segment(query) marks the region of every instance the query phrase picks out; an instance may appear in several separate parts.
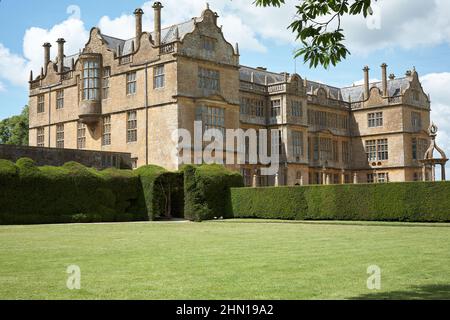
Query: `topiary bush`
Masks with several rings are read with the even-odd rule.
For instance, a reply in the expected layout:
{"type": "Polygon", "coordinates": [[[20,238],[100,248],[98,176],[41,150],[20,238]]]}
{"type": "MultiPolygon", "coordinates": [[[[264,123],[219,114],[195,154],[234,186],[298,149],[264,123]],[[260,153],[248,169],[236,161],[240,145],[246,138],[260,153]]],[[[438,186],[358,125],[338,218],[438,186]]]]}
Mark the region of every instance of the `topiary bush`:
{"type": "Polygon", "coordinates": [[[136,172],[140,179],[142,192],[141,197],[141,206],[144,210],[146,215],[149,220],[153,220],[163,218],[183,218],[184,214],[184,200],[183,177],[183,172],[170,172],[159,166],[150,165],[142,167],[136,170],[136,172]]]}
{"type": "Polygon", "coordinates": [[[18,160],[16,164],[0,159],[0,224],[30,224],[84,222],[103,222],[144,220],[145,217],[139,207],[140,182],[138,177],[130,170],[118,170],[110,169],[102,171],[84,167],[83,165],[73,162],[68,163],[60,167],[53,167],[49,166],[37,167],[31,159],[24,158],[18,160]]]}
{"type": "Polygon", "coordinates": [[[214,164],[212,165],[204,165],[196,166],[188,165],[182,168],[184,175],[184,184],[185,206],[184,214],[185,218],[194,221],[210,220],[219,217],[227,218],[232,217],[232,209],[230,199],[230,188],[235,187],[241,187],[244,185],[243,178],[239,173],[228,170],[223,166],[214,164]]]}
{"type": "Polygon", "coordinates": [[[320,186],[257,188],[247,188],[231,189],[231,200],[233,217],[240,218],[254,218],[300,220],[348,220],[371,221],[398,221],[421,222],[450,222],[450,182],[412,182],[410,183],[369,184],[320,186]]]}

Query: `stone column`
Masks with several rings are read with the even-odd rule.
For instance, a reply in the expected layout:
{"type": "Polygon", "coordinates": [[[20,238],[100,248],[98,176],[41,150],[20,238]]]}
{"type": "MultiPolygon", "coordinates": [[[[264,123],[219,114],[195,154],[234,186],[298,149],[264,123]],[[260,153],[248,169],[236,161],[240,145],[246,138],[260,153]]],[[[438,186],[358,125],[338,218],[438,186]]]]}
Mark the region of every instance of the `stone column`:
{"type": "Polygon", "coordinates": [[[252,187],[256,188],[257,186],[257,176],[255,173],[253,176],[252,187]]]}
{"type": "Polygon", "coordinates": [[[303,186],[304,184],[303,174],[300,178],[300,185],[303,186]]]}
{"type": "Polygon", "coordinates": [[[357,173],[354,173],[353,179],[353,183],[356,184],[358,184],[358,177],[357,173]]]}
{"type": "Polygon", "coordinates": [[[326,185],[330,185],[330,174],[326,174],[326,185]]]}
{"type": "Polygon", "coordinates": [[[433,163],[432,168],[432,177],[431,181],[434,182],[436,181],[435,170],[435,166],[433,163]]]}
{"type": "Polygon", "coordinates": [[[388,97],[388,93],[387,76],[387,65],[388,64],[384,63],[381,65],[382,73],[382,85],[383,97],[388,97]]]}
{"type": "Polygon", "coordinates": [[[423,182],[426,182],[426,166],[427,165],[423,164],[422,169],[422,178],[423,182]]]}
{"type": "Polygon", "coordinates": [[[365,66],[363,70],[364,72],[364,98],[366,101],[369,97],[369,80],[369,70],[370,70],[368,66],[365,66]]]}
{"type": "Polygon", "coordinates": [[[155,2],[152,7],[153,7],[154,11],[154,20],[155,44],[156,46],[160,46],[161,44],[161,11],[163,7],[161,3],[162,2],[155,2]]]}
{"type": "Polygon", "coordinates": [[[143,29],[142,26],[142,17],[144,13],[142,9],[140,8],[139,8],[134,11],[135,19],[135,29],[136,27],[135,33],[136,41],[138,48],[140,44],[140,38],[142,34],[143,29]]]}
{"type": "Polygon", "coordinates": [[[275,175],[275,179],[274,186],[277,187],[279,186],[279,177],[278,173],[276,174],[275,175]]]}
{"type": "Polygon", "coordinates": [[[447,180],[446,179],[445,164],[446,163],[442,164],[441,165],[441,180],[443,181],[447,180]]]}
{"type": "Polygon", "coordinates": [[[66,42],[63,38],[59,38],[57,41],[58,45],[58,73],[60,73],[60,74],[64,72],[64,43],[66,42]]]}
{"type": "Polygon", "coordinates": [[[51,44],[47,42],[48,43],[44,43],[43,48],[44,46],[44,68],[46,69],[48,64],[50,61],[50,52],[51,44]]]}

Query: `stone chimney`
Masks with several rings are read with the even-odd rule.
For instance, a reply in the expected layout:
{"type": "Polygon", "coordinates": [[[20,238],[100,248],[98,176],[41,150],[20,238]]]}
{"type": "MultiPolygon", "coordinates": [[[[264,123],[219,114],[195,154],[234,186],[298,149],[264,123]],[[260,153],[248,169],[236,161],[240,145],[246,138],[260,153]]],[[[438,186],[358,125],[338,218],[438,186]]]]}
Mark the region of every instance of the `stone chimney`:
{"type": "Polygon", "coordinates": [[[141,8],[137,8],[134,12],[135,18],[135,29],[136,27],[135,34],[136,40],[139,45],[140,37],[141,37],[143,28],[142,27],[142,17],[144,13],[142,9],[141,8]]]}
{"type": "Polygon", "coordinates": [[[363,70],[364,72],[364,98],[366,101],[369,97],[369,70],[370,70],[368,66],[365,66],[363,70]]]}
{"type": "Polygon", "coordinates": [[[57,41],[58,45],[58,73],[63,73],[64,71],[64,43],[66,42],[63,38],[59,38],[57,41]]]}
{"type": "Polygon", "coordinates": [[[51,44],[47,42],[43,44],[44,50],[44,68],[47,68],[47,66],[50,61],[50,52],[51,44]]]}
{"type": "Polygon", "coordinates": [[[387,65],[388,64],[384,63],[381,65],[382,73],[382,89],[383,97],[387,97],[388,96],[388,92],[387,75],[387,65]]]}
{"type": "Polygon", "coordinates": [[[155,44],[156,46],[160,46],[161,44],[161,11],[163,7],[161,3],[162,2],[155,2],[152,7],[153,7],[154,11],[154,24],[155,40],[155,44]]]}

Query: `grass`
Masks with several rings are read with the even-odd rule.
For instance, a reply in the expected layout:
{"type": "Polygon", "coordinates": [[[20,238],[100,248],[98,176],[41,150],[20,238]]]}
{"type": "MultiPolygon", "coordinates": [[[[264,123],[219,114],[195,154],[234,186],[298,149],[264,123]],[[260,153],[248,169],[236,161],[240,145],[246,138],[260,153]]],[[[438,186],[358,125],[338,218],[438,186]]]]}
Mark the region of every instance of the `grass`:
{"type": "Polygon", "coordinates": [[[283,223],[272,221],[232,220],[221,222],[187,223],[147,223],[11,226],[0,226],[0,299],[450,299],[450,224],[355,223],[283,223]],[[371,265],[377,265],[382,269],[381,290],[375,291],[367,289],[367,268],[371,265]],[[74,264],[81,267],[81,290],[68,290],[66,268],[74,264]]]}

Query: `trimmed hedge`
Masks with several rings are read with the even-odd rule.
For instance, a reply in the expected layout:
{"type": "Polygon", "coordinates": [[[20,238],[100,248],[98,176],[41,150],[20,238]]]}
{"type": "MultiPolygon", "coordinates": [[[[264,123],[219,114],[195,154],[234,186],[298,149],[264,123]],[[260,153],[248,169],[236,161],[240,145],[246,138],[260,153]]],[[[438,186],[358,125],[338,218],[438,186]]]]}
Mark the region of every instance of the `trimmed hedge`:
{"type": "Polygon", "coordinates": [[[139,178],[130,170],[107,169],[103,171],[87,168],[80,164],[73,162],[68,163],[61,167],[36,167],[32,159],[22,158],[15,163],[0,159],[0,224],[33,224],[83,222],[107,222],[144,220],[145,216],[139,207],[139,178]]]}
{"type": "Polygon", "coordinates": [[[218,217],[229,218],[233,217],[230,196],[230,188],[235,187],[244,187],[243,178],[239,173],[227,170],[223,165],[204,165],[196,166],[190,165],[184,166],[181,170],[184,174],[185,213],[184,215],[185,219],[195,221],[210,220],[218,217]]]}
{"type": "Polygon", "coordinates": [[[450,182],[412,182],[409,183],[369,184],[347,185],[317,186],[291,187],[247,188],[231,189],[231,197],[233,217],[238,218],[254,218],[300,220],[348,220],[371,221],[398,221],[421,222],[450,222],[450,182]]]}
{"type": "Polygon", "coordinates": [[[179,172],[169,172],[160,166],[149,165],[137,169],[136,172],[140,179],[141,183],[141,195],[140,202],[149,221],[161,218],[183,218],[184,214],[184,200],[183,177],[183,173],[179,172]]]}
{"type": "Polygon", "coordinates": [[[226,170],[223,166],[214,165],[188,166],[179,172],[169,172],[159,166],[144,166],[135,171],[112,169],[98,171],[74,162],[68,163],[61,167],[36,167],[32,159],[24,158],[18,160],[16,164],[5,160],[0,160],[0,224],[32,224],[86,222],[105,222],[154,220],[162,218],[183,218],[198,221],[220,217],[232,217],[229,187],[243,187],[243,180],[240,174],[226,170]]]}

